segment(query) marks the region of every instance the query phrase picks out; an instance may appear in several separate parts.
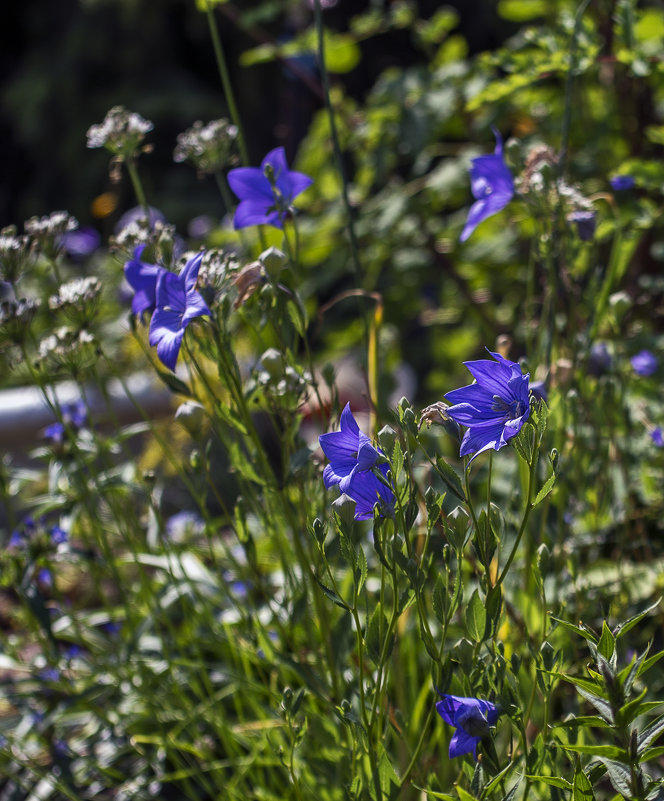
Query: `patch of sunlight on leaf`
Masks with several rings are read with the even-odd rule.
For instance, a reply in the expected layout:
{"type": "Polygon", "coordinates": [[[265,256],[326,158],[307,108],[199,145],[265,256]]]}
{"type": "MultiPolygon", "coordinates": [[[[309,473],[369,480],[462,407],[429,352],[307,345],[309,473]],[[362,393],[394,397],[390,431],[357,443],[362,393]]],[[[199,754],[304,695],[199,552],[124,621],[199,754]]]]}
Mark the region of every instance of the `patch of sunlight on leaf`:
{"type": "Polygon", "coordinates": [[[532,20],[545,15],[548,5],[547,0],[501,0],[498,4],[498,12],[499,16],[506,20],[513,22],[520,23],[532,20]]]}

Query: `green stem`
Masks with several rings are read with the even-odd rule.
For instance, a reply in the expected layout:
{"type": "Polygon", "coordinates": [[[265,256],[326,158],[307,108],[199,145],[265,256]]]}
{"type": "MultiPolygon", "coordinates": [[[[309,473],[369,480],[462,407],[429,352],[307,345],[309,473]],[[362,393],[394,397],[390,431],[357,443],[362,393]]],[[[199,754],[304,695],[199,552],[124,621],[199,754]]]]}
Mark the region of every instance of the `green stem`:
{"type": "Polygon", "coordinates": [[[561,144],[560,156],[558,168],[559,177],[563,176],[565,168],[567,156],[572,104],[571,99],[573,80],[576,67],[576,54],[582,19],[585,12],[589,4],[590,0],[582,0],[576,12],[575,23],[570,46],[568,72],[565,87],[564,109],[562,125],[561,144]]]}
{"type": "Polygon", "coordinates": [[[133,188],[137,202],[143,209],[147,226],[150,228],[150,211],[138,172],[133,159],[129,159],[125,162],[133,188]]]}
{"type": "MultiPolygon", "coordinates": [[[[315,24],[317,33],[317,44],[318,62],[324,94],[335,158],[342,183],[342,198],[346,213],[352,260],[357,288],[364,288],[364,276],[359,253],[359,247],[354,224],[354,215],[348,192],[348,181],[343,162],[343,158],[336,125],[335,115],[331,100],[329,75],[326,68],[324,30],[320,0],[315,0],[314,7],[315,24]]],[[[358,310],[364,325],[364,333],[365,351],[368,350],[369,330],[365,312],[358,299],[358,310]]]]}
{"type": "Polygon", "coordinates": [[[535,475],[538,458],[538,448],[536,447],[533,452],[532,461],[530,465],[528,490],[526,506],[521,524],[515,541],[506,563],[497,581],[496,586],[500,586],[504,580],[515,556],[523,535],[525,531],[530,514],[533,508],[533,498],[535,483],[535,475]]]}
{"type": "Polygon", "coordinates": [[[222,46],[217,25],[212,8],[208,0],[205,0],[205,8],[215,56],[223,89],[231,118],[238,131],[238,144],[242,161],[245,166],[250,165],[242,126],[222,46]]]}

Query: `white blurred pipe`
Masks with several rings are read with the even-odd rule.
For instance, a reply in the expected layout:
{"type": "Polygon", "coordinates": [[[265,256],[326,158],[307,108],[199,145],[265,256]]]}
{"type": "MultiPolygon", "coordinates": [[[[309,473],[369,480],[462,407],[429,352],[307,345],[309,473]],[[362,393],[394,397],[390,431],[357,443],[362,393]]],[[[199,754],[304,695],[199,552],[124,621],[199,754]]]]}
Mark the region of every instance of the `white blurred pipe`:
{"type": "MultiPolygon", "coordinates": [[[[34,386],[0,390],[0,452],[23,450],[32,446],[41,438],[44,427],[56,421],[40,389],[34,386]]],[[[139,404],[144,413],[151,418],[163,416],[173,411],[173,395],[166,389],[155,384],[153,378],[145,373],[137,373],[125,378],[125,383],[133,401],[119,380],[111,379],[107,386],[115,417],[123,424],[140,421],[143,417],[137,408],[139,404]]],[[[81,398],[80,388],[75,381],[65,381],[48,390],[51,398],[55,397],[60,405],[76,402],[81,398]]],[[[86,397],[93,415],[101,424],[109,418],[106,402],[97,387],[86,389],[86,397]]]]}

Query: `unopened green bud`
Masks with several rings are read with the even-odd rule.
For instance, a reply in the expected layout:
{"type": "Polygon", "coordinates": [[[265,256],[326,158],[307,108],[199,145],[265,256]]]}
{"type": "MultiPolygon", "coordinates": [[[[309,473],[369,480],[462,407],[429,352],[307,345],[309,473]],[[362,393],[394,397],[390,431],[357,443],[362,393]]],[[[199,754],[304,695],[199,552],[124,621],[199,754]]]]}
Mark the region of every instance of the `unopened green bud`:
{"type": "Polygon", "coordinates": [[[196,438],[200,435],[205,415],[204,407],[199,402],[189,400],[183,403],[179,406],[175,413],[175,419],[185,428],[192,438],[196,438]]]}
{"type": "Polygon", "coordinates": [[[286,687],[283,691],[282,698],[282,706],[284,710],[288,711],[292,705],[293,697],[293,692],[290,687],[286,687]]]}
{"type": "Polygon", "coordinates": [[[318,518],[315,518],[311,526],[311,530],[315,538],[319,545],[323,544],[326,537],[327,531],[326,527],[322,521],[318,518]]]}
{"type": "Polygon", "coordinates": [[[609,304],[617,318],[621,319],[628,310],[630,310],[633,304],[632,298],[625,291],[621,291],[612,294],[609,298],[609,304]]]}
{"type": "Polygon", "coordinates": [[[277,381],[283,377],[284,369],[285,365],[283,355],[275,348],[268,348],[263,354],[260,361],[264,370],[265,370],[272,380],[277,381]]]}
{"type": "Polygon", "coordinates": [[[202,463],[202,457],[198,449],[193,449],[190,455],[190,464],[193,469],[197,470],[201,467],[202,463]]]}
{"type": "Polygon", "coordinates": [[[550,552],[547,546],[543,543],[537,548],[537,566],[542,577],[546,576],[549,571],[550,559],[550,552]]]}
{"type": "Polygon", "coordinates": [[[391,454],[394,448],[396,440],[396,433],[390,426],[386,425],[378,432],[377,438],[381,447],[386,453],[391,454]]]}
{"type": "Polygon", "coordinates": [[[272,278],[275,279],[286,265],[287,261],[286,255],[276,247],[272,246],[260,254],[259,261],[263,266],[268,275],[272,278]]]}
{"type": "Polygon", "coordinates": [[[355,502],[345,494],[341,494],[331,505],[339,520],[340,525],[344,533],[348,532],[353,525],[355,510],[355,502]]]}

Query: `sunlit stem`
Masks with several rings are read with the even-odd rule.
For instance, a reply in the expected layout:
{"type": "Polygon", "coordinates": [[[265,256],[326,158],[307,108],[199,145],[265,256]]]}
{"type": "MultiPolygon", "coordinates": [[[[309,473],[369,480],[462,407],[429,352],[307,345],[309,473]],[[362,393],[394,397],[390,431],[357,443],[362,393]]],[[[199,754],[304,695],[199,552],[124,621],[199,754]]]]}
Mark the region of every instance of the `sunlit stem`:
{"type": "Polygon", "coordinates": [[[539,449],[537,445],[533,451],[532,460],[529,466],[529,478],[528,485],[527,500],[523,518],[516,538],[509,556],[497,581],[496,586],[501,585],[505,578],[514,559],[527,525],[533,506],[533,497],[535,485],[535,476],[538,459],[539,449]]]}
{"type": "Polygon", "coordinates": [[[222,85],[231,118],[238,131],[238,144],[242,161],[245,166],[249,165],[249,160],[242,126],[221,42],[215,17],[209,0],[204,0],[206,13],[217,64],[222,85]]]}
{"type": "Polygon", "coordinates": [[[149,231],[150,227],[150,210],[147,201],[134,160],[130,158],[125,161],[125,162],[136,198],[138,204],[142,209],[145,216],[146,224],[149,231]]]}
{"type": "MultiPolygon", "coordinates": [[[[353,210],[350,201],[348,190],[348,182],[345,170],[336,124],[335,115],[331,100],[329,76],[326,67],[324,30],[320,0],[315,0],[314,7],[315,24],[317,33],[317,44],[318,62],[328,115],[330,131],[336,161],[342,184],[342,198],[346,213],[352,260],[357,288],[362,288],[364,284],[364,277],[359,252],[359,247],[355,230],[353,210]]],[[[358,310],[363,321],[365,343],[368,347],[369,331],[365,313],[358,301],[358,310]]]]}

